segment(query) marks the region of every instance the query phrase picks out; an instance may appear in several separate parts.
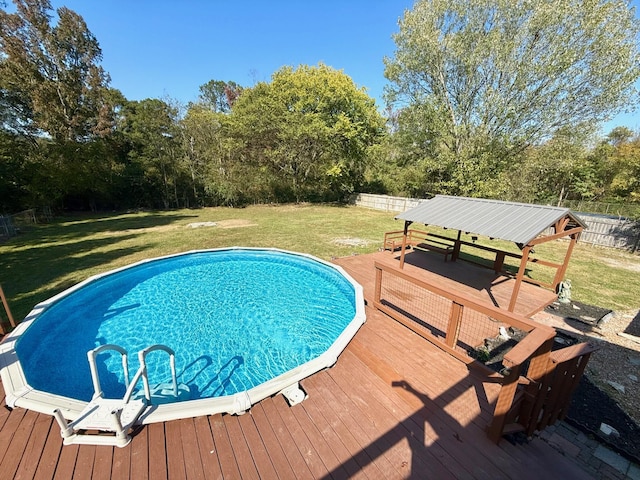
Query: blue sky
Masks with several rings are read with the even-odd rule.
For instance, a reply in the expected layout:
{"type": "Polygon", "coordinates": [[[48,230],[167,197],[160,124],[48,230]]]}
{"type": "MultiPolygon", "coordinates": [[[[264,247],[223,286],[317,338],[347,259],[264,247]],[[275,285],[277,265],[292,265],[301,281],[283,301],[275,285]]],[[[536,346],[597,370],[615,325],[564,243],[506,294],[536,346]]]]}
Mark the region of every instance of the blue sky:
{"type": "MultiPolygon", "coordinates": [[[[315,65],[320,62],[345,72],[359,86],[365,87],[381,109],[384,105],[381,99],[385,83],[383,57],[393,55],[395,45],[391,37],[398,29],[397,22],[405,10],[412,7],[414,0],[177,0],[53,0],[53,8],[64,5],[80,14],[99,41],[103,54],[103,66],[111,76],[111,85],[120,90],[130,100],[170,97],[185,103],[197,99],[199,86],[213,79],[231,81],[247,86],[267,79],[282,66],[315,65]]],[[[603,127],[605,134],[616,125],[624,125],[636,130],[640,128],[640,113],[620,115],[603,127]]]]}
{"type": "Polygon", "coordinates": [[[112,86],[121,90],[127,98],[134,100],[167,95],[185,102],[197,99],[199,86],[212,79],[230,81],[249,86],[258,81],[269,80],[272,74],[282,66],[315,65],[320,62],[345,72],[360,86],[367,87],[369,95],[379,100],[386,80],[383,75],[383,56],[393,54],[394,46],[391,36],[397,29],[397,22],[405,10],[413,5],[413,0],[296,0],[174,1],[104,0],[98,1],[64,0],[53,2],[54,7],[65,5],[80,14],[98,40],[103,52],[103,66],[112,76],[112,86]]]}

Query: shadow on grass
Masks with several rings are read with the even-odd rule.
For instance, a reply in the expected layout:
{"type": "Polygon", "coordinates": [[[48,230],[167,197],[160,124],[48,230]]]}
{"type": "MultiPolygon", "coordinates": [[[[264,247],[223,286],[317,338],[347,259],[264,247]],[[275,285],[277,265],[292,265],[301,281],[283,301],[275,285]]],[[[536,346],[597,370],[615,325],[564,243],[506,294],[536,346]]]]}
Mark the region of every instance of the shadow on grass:
{"type": "Polygon", "coordinates": [[[111,232],[120,232],[133,233],[144,229],[168,226],[183,219],[198,218],[198,215],[146,213],[141,214],[99,215],[81,215],[62,217],[53,223],[37,225],[30,229],[25,234],[12,239],[11,244],[17,246],[34,245],[47,242],[59,243],[97,234],[111,232]]]}
{"type": "Polygon", "coordinates": [[[197,217],[197,215],[171,214],[142,214],[144,215],[97,216],[66,218],[52,224],[40,225],[2,245],[2,253],[0,257],[0,281],[8,298],[16,322],[20,322],[36,304],[58,293],[89,276],[89,274],[79,279],[65,279],[75,272],[96,268],[123,257],[145,251],[152,246],[142,240],[137,244],[132,246],[130,241],[138,237],[141,229],[167,226],[187,218],[197,217]],[[90,238],[97,234],[114,231],[117,235],[100,238],[90,238]],[[129,241],[129,247],[117,248],[119,242],[129,241]]]}

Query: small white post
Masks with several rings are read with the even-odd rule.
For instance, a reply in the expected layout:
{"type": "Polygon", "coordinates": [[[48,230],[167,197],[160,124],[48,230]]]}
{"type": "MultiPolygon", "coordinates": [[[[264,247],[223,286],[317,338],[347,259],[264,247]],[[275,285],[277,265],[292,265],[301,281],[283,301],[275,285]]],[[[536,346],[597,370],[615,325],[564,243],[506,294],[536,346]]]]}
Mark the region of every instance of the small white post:
{"type": "Polygon", "coordinates": [[[60,427],[61,431],[61,436],[65,439],[72,437],[75,433],[69,425],[63,415],[59,409],[55,409],[53,412],[54,416],[60,427]]]}
{"type": "Polygon", "coordinates": [[[121,416],[122,408],[118,408],[111,411],[111,415],[112,423],[116,435],[115,435],[119,445],[124,446],[129,442],[129,438],[122,425],[121,416]]]}

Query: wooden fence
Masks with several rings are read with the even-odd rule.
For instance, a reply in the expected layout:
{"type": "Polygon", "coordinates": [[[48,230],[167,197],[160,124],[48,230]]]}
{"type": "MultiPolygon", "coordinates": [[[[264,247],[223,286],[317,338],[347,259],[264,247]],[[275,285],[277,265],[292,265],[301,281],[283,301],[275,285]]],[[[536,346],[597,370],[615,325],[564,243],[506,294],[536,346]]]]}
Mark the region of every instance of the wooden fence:
{"type": "MultiPolygon", "coordinates": [[[[581,234],[580,243],[596,246],[603,246],[628,250],[635,252],[640,250],[640,221],[619,217],[595,214],[575,212],[586,223],[587,227],[581,234]]],[[[361,193],[354,197],[353,203],[358,206],[397,213],[403,212],[419,204],[423,199],[408,198],[361,193]]]]}
{"type": "Polygon", "coordinates": [[[410,198],[381,195],[360,193],[354,197],[353,201],[356,205],[368,208],[398,213],[403,212],[418,205],[423,200],[421,199],[410,198]]]}
{"type": "Polygon", "coordinates": [[[578,213],[578,216],[587,224],[587,228],[581,235],[580,242],[590,244],[596,246],[603,246],[629,250],[634,252],[640,249],[640,221],[635,221],[625,218],[585,213],[578,213]]]}

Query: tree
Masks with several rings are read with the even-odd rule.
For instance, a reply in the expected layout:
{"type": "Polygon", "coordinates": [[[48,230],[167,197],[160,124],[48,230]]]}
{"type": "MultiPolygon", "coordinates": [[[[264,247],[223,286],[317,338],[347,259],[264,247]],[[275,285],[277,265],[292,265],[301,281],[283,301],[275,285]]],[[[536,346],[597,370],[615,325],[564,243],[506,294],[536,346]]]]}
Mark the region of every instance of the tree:
{"type": "Polygon", "coordinates": [[[608,143],[609,143],[615,147],[619,147],[621,145],[630,141],[634,136],[634,132],[630,128],[626,127],[618,126],[613,129],[607,136],[608,143]]]}
{"type": "Polygon", "coordinates": [[[28,186],[32,175],[27,160],[29,153],[32,147],[23,137],[4,131],[0,130],[0,212],[4,212],[19,211],[24,203],[28,200],[29,195],[28,186]]]}
{"type": "Polygon", "coordinates": [[[590,136],[588,130],[577,128],[564,128],[559,130],[544,144],[530,147],[518,157],[518,161],[513,164],[510,170],[501,176],[502,183],[508,186],[504,194],[512,200],[546,204],[561,204],[566,199],[591,199],[597,191],[596,166],[586,147],[590,136]]]}
{"type": "Polygon", "coordinates": [[[29,206],[44,204],[69,205],[96,208],[101,201],[109,197],[115,158],[104,139],[114,133],[114,118],[118,97],[108,87],[109,77],[100,66],[101,51],[96,39],[90,31],[81,16],[65,7],[57,9],[57,20],[53,18],[49,0],[14,0],[15,13],[10,13],[0,8],[0,126],[8,134],[4,137],[19,146],[28,144],[28,149],[20,148],[21,171],[29,174],[19,176],[29,184],[19,185],[29,206]]]}
{"type": "Polygon", "coordinates": [[[95,37],[90,32],[81,16],[66,7],[57,9],[58,21],[52,26],[51,5],[48,0],[14,0],[17,13],[10,14],[0,8],[0,106],[4,104],[3,115],[9,120],[4,124],[21,133],[45,132],[55,140],[68,141],[85,141],[93,136],[106,134],[110,131],[112,110],[105,99],[109,77],[99,65],[101,58],[101,50],[95,37]]]}
{"type": "Polygon", "coordinates": [[[160,99],[146,99],[141,101],[129,101],[123,107],[121,113],[121,130],[130,145],[128,174],[130,178],[131,192],[139,205],[168,208],[179,206],[179,185],[181,174],[179,166],[180,148],[177,126],[177,110],[160,99]]]}
{"type": "Polygon", "coordinates": [[[631,138],[617,144],[615,152],[612,159],[616,173],[611,182],[611,193],[617,196],[627,198],[632,201],[640,201],[640,135],[635,135],[631,138]]]}
{"type": "Polygon", "coordinates": [[[238,174],[238,162],[233,161],[232,150],[232,141],[227,131],[228,115],[214,111],[199,104],[190,106],[186,114],[180,123],[182,136],[183,163],[190,176],[194,199],[200,205],[208,203],[230,205],[238,204],[247,185],[244,179],[240,180],[238,174]]]}
{"type": "Polygon", "coordinates": [[[436,0],[420,0],[401,19],[399,32],[395,34],[396,52],[392,58],[385,58],[385,76],[392,82],[386,92],[387,100],[401,109],[420,107],[420,117],[415,117],[431,140],[429,155],[446,162],[454,162],[458,171],[454,181],[472,183],[502,171],[516,155],[528,146],[546,140],[563,127],[601,121],[624,108],[635,105],[639,99],[633,83],[640,77],[640,56],[637,42],[639,26],[627,2],[615,0],[436,0]]]}
{"type": "Polygon", "coordinates": [[[351,193],[363,182],[368,147],[379,141],[384,131],[384,121],[375,107],[375,102],[344,73],[321,64],[317,67],[301,66],[296,69],[285,67],[274,73],[270,83],[260,82],[252,88],[244,90],[233,107],[230,119],[232,131],[238,141],[245,159],[262,170],[262,178],[269,182],[265,187],[276,193],[277,200],[342,200],[351,193]]]}
{"type": "Polygon", "coordinates": [[[218,80],[212,80],[200,86],[199,89],[200,93],[198,102],[216,112],[228,113],[233,104],[244,88],[232,81],[227,82],[218,80]]]}

